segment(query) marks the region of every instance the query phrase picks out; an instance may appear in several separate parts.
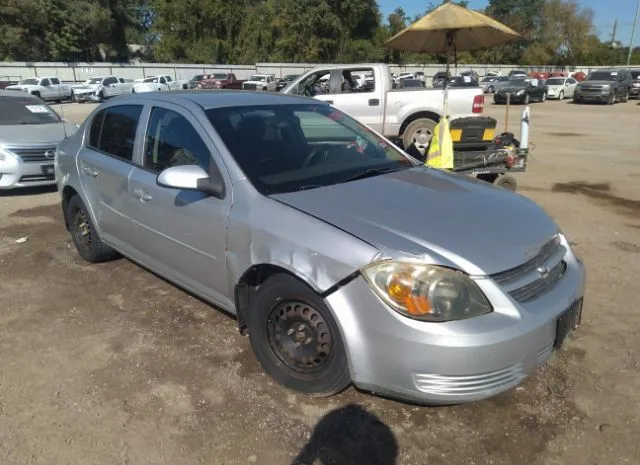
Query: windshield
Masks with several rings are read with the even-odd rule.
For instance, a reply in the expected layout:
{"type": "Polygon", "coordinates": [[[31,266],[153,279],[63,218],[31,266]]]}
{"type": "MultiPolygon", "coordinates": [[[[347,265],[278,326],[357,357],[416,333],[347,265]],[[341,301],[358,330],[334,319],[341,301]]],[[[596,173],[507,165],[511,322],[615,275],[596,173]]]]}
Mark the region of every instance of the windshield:
{"type": "Polygon", "coordinates": [[[506,85],[509,86],[524,86],[526,82],[527,81],[523,78],[519,78],[521,79],[512,79],[508,81],[506,85]]]}
{"type": "Polygon", "coordinates": [[[565,81],[565,79],[563,78],[550,78],[546,81],[547,85],[563,85],[565,81]]]}
{"type": "Polygon", "coordinates": [[[496,80],[496,78],[494,77],[486,77],[482,79],[481,82],[492,82],[496,80]]]}
{"type": "Polygon", "coordinates": [[[38,98],[27,95],[21,95],[17,96],[0,96],[0,125],[19,125],[56,123],[61,121],[59,116],[47,105],[38,98]]]}
{"type": "Polygon", "coordinates": [[[258,81],[262,82],[266,81],[266,76],[254,75],[250,77],[249,81],[258,81]]]}
{"type": "Polygon", "coordinates": [[[308,103],[292,105],[252,106],[207,109],[207,116],[234,158],[256,189],[264,195],[269,195],[327,186],[349,181],[353,177],[374,175],[383,172],[410,168],[418,163],[395,148],[363,125],[333,107],[323,104],[308,103]]]}
{"type": "Polygon", "coordinates": [[[143,82],[148,83],[156,83],[158,82],[158,78],[156,77],[151,77],[149,78],[145,78],[143,81],[143,82]]]}
{"type": "Polygon", "coordinates": [[[631,71],[631,75],[633,79],[640,79],[640,71],[631,71]]]}
{"type": "Polygon", "coordinates": [[[30,79],[26,79],[19,82],[20,85],[37,85],[39,81],[38,79],[34,78],[28,78],[30,79]]]}
{"type": "Polygon", "coordinates": [[[588,76],[586,80],[593,81],[615,81],[617,78],[617,73],[605,72],[594,72],[588,76]]]}
{"type": "Polygon", "coordinates": [[[86,83],[89,84],[98,84],[102,82],[102,78],[92,78],[86,83]]]}

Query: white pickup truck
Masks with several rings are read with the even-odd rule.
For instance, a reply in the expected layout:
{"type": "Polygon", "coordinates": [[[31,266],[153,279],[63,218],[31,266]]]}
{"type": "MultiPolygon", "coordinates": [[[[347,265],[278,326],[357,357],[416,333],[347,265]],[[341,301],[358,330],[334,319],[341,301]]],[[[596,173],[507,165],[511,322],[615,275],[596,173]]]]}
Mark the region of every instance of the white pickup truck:
{"type": "Polygon", "coordinates": [[[135,82],[133,86],[133,93],[163,91],[183,89],[188,89],[188,80],[175,80],[169,75],[160,75],[158,76],[152,76],[144,78],[141,82],[135,82]]]}
{"type": "MultiPolygon", "coordinates": [[[[443,113],[444,97],[443,89],[424,89],[417,88],[393,89],[391,72],[386,64],[343,64],[317,67],[301,75],[284,88],[281,93],[307,96],[328,102],[384,136],[392,139],[401,138],[403,146],[407,148],[413,143],[422,154],[428,146],[435,126],[443,113]],[[352,74],[373,76],[373,80],[367,79],[364,84],[358,84],[351,78],[352,74]]],[[[451,119],[455,118],[482,115],[484,108],[484,97],[482,88],[477,87],[448,88],[448,115],[451,119]]]]}
{"type": "Polygon", "coordinates": [[[77,102],[91,101],[95,101],[99,102],[103,101],[107,98],[132,92],[133,88],[133,82],[117,76],[104,76],[102,77],[96,77],[89,79],[82,84],[72,86],[73,96],[73,100],[77,102]]]}
{"type": "Polygon", "coordinates": [[[21,80],[18,84],[6,87],[6,90],[12,90],[23,91],[47,101],[54,101],[59,102],[63,100],[68,100],[72,98],[72,90],[70,85],[62,84],[57,77],[35,77],[21,80]]]}

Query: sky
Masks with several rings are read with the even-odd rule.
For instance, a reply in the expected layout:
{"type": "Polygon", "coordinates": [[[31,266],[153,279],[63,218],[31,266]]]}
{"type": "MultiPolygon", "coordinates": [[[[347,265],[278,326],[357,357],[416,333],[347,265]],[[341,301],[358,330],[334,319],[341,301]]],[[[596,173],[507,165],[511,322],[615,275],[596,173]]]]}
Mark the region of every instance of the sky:
{"type": "MultiPolygon", "coordinates": [[[[617,18],[618,24],[616,35],[616,40],[620,40],[626,47],[629,43],[637,4],[637,0],[578,0],[579,5],[592,9],[594,13],[594,23],[602,40],[610,40],[614,23],[617,18]]],[[[429,0],[378,0],[381,11],[385,17],[398,7],[402,7],[410,17],[424,12],[430,2],[429,0]]],[[[488,0],[472,0],[468,3],[470,8],[477,9],[485,8],[488,0]]],[[[634,40],[634,46],[640,46],[640,19],[639,18],[634,40]]],[[[434,5],[439,2],[437,0],[433,0],[434,5]]]]}

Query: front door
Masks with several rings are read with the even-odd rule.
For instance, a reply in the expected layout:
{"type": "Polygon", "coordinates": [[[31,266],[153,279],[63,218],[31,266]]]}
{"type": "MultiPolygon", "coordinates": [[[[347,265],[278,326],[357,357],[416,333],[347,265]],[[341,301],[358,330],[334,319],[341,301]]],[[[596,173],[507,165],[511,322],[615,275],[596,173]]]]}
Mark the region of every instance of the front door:
{"type": "Polygon", "coordinates": [[[219,166],[213,157],[214,149],[202,126],[191,113],[184,109],[166,104],[151,109],[140,160],[131,175],[129,195],[134,202],[133,216],[136,229],[136,248],[148,266],[188,289],[227,308],[233,308],[232,300],[227,297],[228,287],[226,265],[226,244],[227,216],[231,205],[230,190],[222,200],[199,192],[175,190],[158,186],[156,182],[157,175],[166,168],[184,164],[198,164],[209,172],[219,166]]]}
{"type": "Polygon", "coordinates": [[[131,202],[128,193],[130,176],[133,170],[133,158],[137,129],[143,105],[118,105],[108,107],[96,114],[90,124],[86,146],[82,148],[79,154],[79,169],[82,185],[87,195],[87,199],[97,221],[101,236],[105,241],[125,253],[130,252],[135,232],[131,218],[131,202]]]}

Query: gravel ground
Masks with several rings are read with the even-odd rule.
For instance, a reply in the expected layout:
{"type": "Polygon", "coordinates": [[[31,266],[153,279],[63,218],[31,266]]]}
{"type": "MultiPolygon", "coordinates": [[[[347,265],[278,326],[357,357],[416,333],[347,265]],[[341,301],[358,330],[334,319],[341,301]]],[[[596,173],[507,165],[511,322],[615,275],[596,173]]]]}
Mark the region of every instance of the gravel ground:
{"type": "MultiPolygon", "coordinates": [[[[638,291],[634,276],[640,272],[640,105],[634,100],[613,106],[578,106],[564,101],[532,105],[532,142],[536,145],[526,174],[518,175],[521,193],[538,202],[557,220],[587,264],[588,282],[582,327],[546,365],[520,387],[493,399],[468,405],[434,408],[403,404],[350,389],[329,399],[311,399],[291,392],[270,381],[257,364],[246,338],[239,335],[234,320],[124,259],[100,265],[88,265],[78,258],[62,225],[57,193],[50,189],[0,193],[0,464],[134,464],[291,464],[298,455],[302,462],[344,465],[373,464],[525,464],[574,465],[638,463],[640,452],[640,355],[638,291]]],[[[80,123],[93,105],[66,104],[63,116],[80,123]]],[[[504,108],[489,104],[486,111],[504,125],[504,108]]],[[[518,129],[518,108],[512,108],[510,129],[518,129]]]]}

